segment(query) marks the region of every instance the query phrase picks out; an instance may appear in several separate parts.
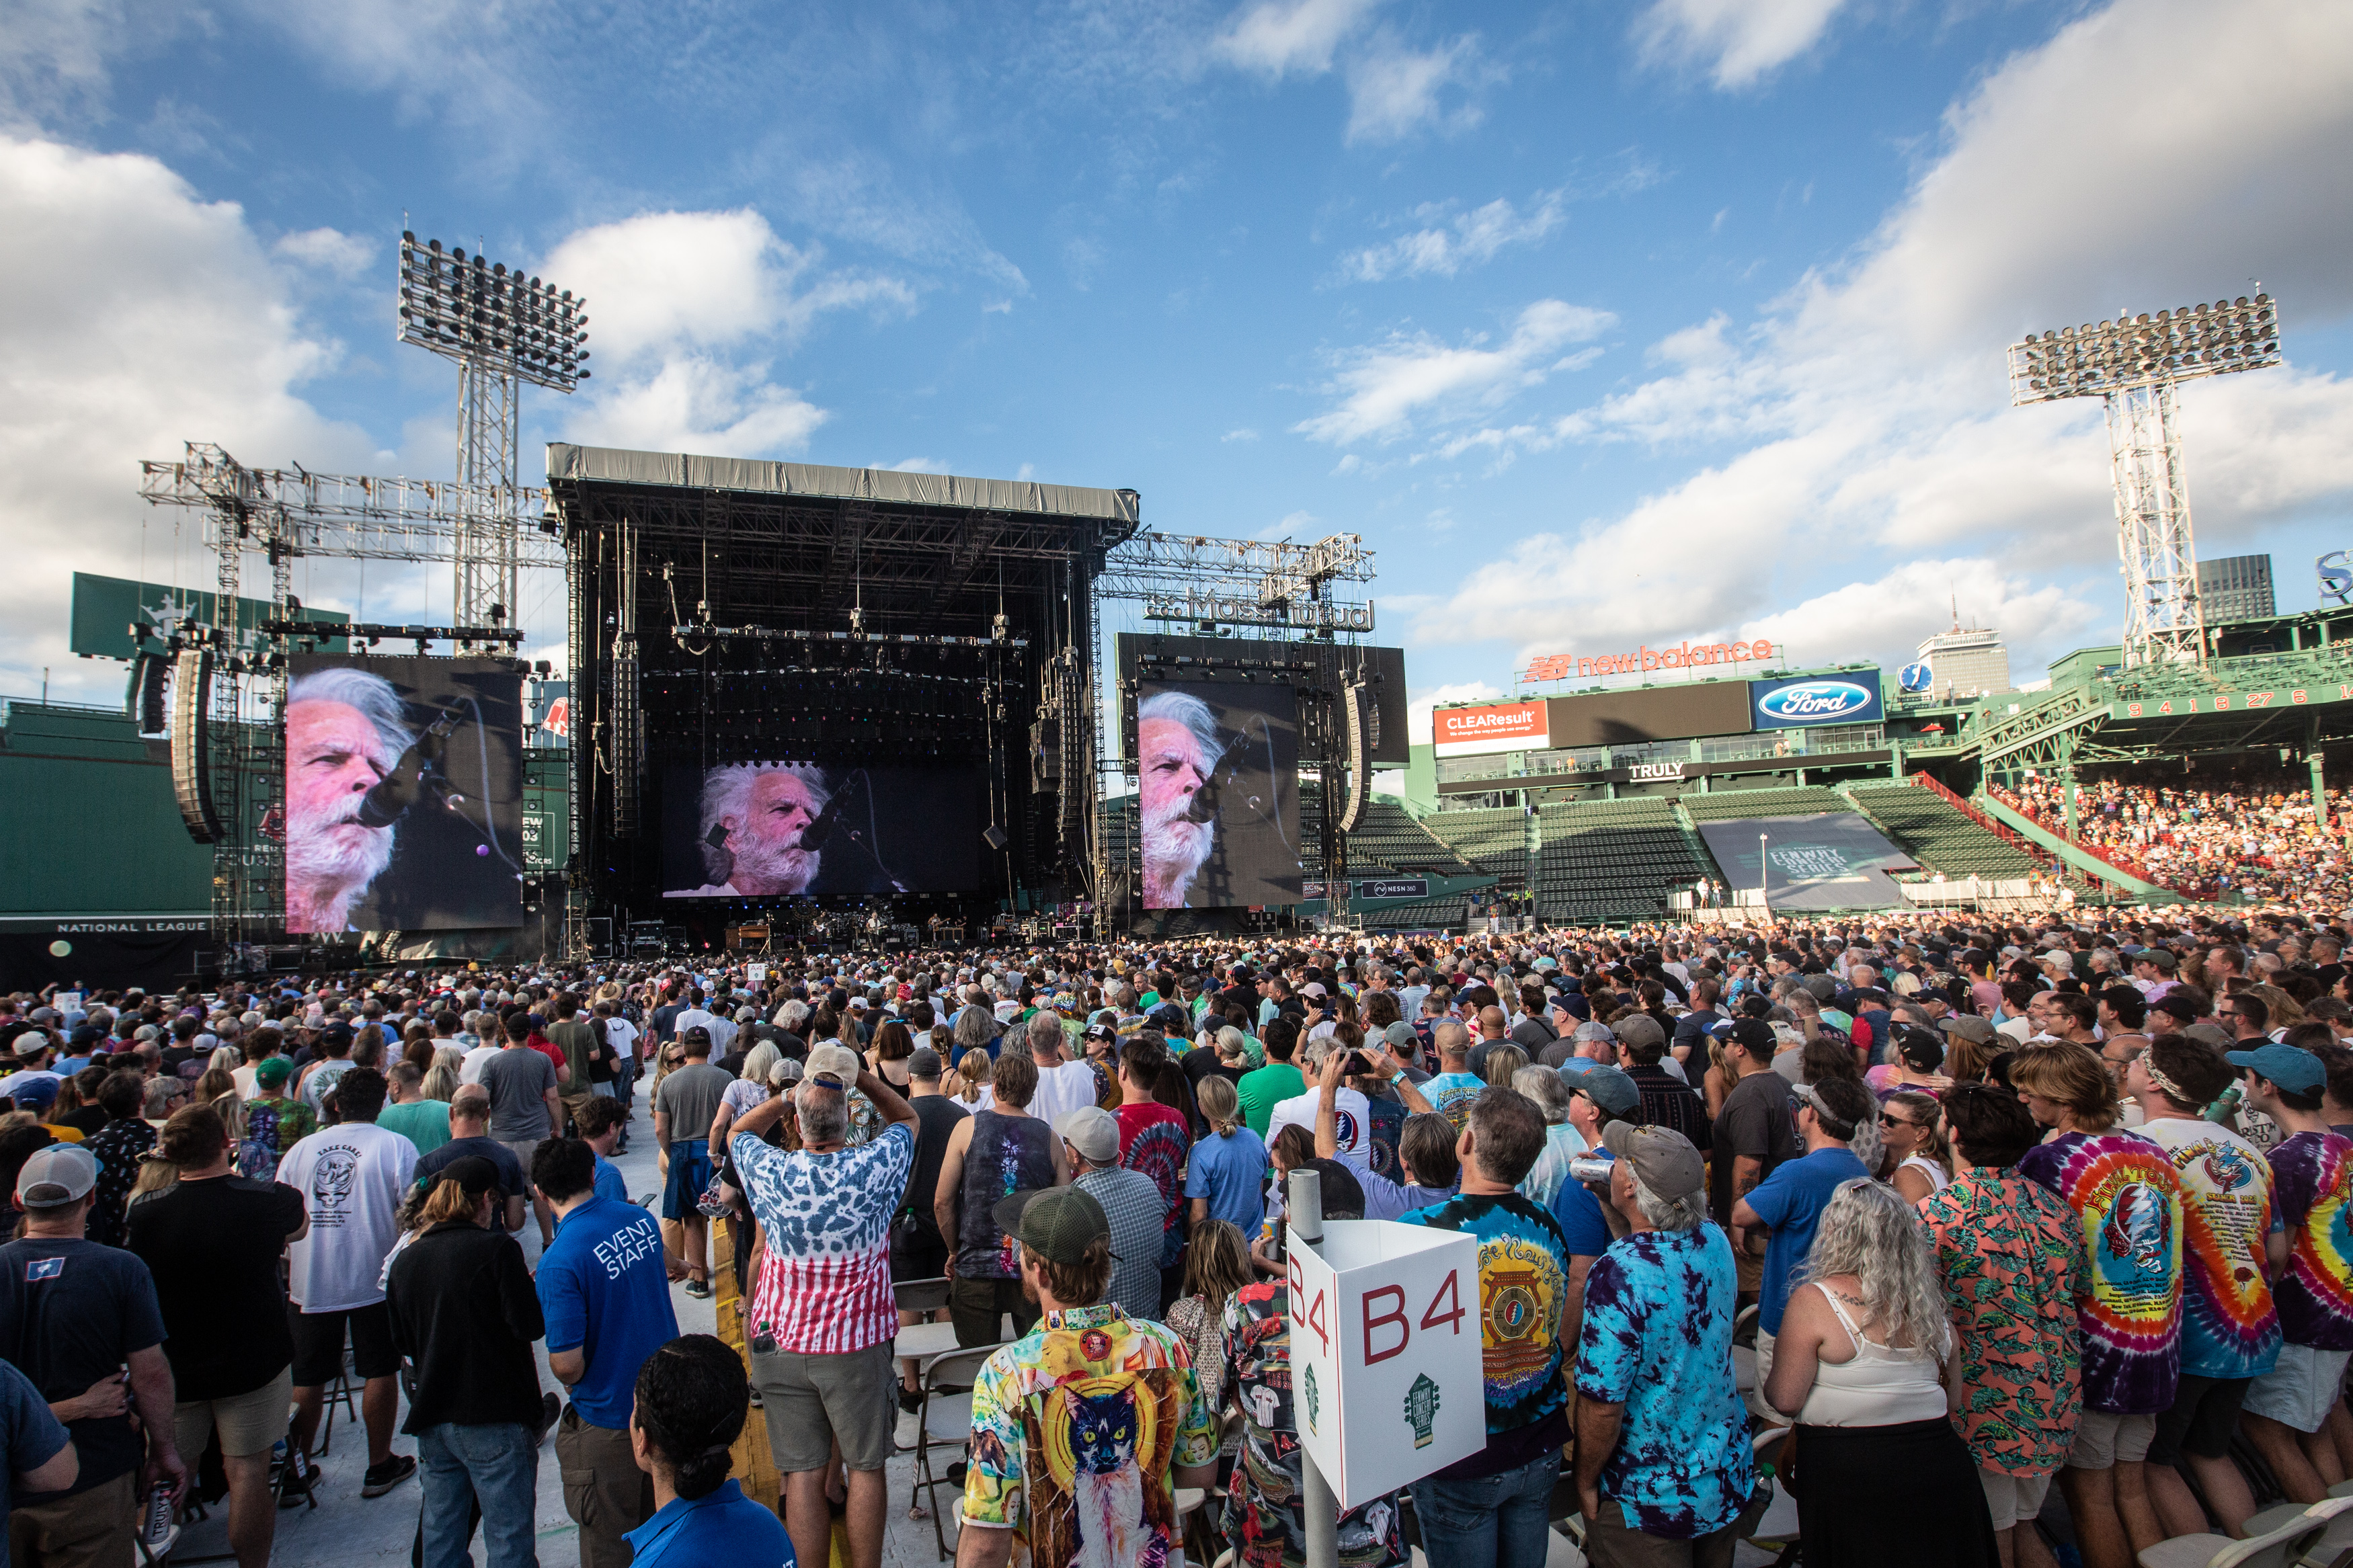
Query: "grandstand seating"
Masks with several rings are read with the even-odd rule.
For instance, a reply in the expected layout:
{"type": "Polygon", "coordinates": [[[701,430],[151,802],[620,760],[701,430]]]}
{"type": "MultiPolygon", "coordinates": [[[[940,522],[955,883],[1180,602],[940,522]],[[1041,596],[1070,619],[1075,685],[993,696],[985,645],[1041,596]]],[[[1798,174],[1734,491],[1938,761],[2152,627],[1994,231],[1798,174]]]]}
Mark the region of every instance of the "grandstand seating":
{"type": "Polygon", "coordinates": [[[1366,874],[1356,868],[1372,864],[1403,874],[1459,877],[1481,874],[1458,851],[1438,839],[1399,803],[1387,798],[1371,801],[1356,831],[1348,837],[1349,862],[1354,875],[1366,874]]]}
{"type": "Polygon", "coordinates": [[[1537,813],[1541,847],[1532,883],[1540,919],[1584,924],[1662,916],[1670,892],[1687,889],[1705,870],[1675,817],[1672,800],[1662,795],[1546,805],[1537,813]]]}
{"type": "Polygon", "coordinates": [[[1968,817],[1934,790],[1902,782],[1889,781],[1849,785],[1852,803],[1925,867],[1953,879],[1972,876],[2004,879],[2036,876],[2043,870],[2036,859],[1968,817]]]}
{"type": "Polygon", "coordinates": [[[1833,789],[1817,786],[1687,794],[1680,797],[1680,803],[1694,822],[1723,821],[1770,816],[1789,816],[1852,810],[1852,803],[1833,789]]]}
{"type": "Polygon", "coordinates": [[[1361,916],[1361,923],[1368,930],[1398,931],[1402,930],[1461,929],[1466,903],[1475,898],[1475,894],[1449,900],[1433,900],[1369,910],[1361,916]]]}
{"type": "Polygon", "coordinates": [[[1422,822],[1426,831],[1473,864],[1481,871],[1503,879],[1507,891],[1516,882],[1523,886],[1527,866],[1525,816],[1517,806],[1435,813],[1422,822]]]}

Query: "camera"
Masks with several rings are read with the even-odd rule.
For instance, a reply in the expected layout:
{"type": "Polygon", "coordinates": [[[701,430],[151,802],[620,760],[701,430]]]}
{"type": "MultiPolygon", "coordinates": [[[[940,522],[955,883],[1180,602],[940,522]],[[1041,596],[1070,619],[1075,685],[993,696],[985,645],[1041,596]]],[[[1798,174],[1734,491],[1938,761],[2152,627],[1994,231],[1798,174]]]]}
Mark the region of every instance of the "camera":
{"type": "Polygon", "coordinates": [[[1601,1154],[1588,1154],[1572,1158],[1568,1163],[1568,1174],[1574,1179],[1583,1184],[1606,1185],[1610,1180],[1615,1162],[1613,1157],[1601,1154]]]}

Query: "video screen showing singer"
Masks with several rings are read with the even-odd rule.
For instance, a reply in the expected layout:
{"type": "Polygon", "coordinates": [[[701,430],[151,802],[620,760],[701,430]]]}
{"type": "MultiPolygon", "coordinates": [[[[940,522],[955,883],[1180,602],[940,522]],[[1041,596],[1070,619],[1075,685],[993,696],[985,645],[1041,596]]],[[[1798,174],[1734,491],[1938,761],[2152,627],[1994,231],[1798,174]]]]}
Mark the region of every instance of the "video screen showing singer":
{"type": "Polygon", "coordinates": [[[1301,895],[1298,823],[1296,694],[1287,686],[1243,683],[1146,684],[1136,710],[1144,908],[1150,910],[1231,907],[1297,902],[1301,895]]]}
{"type": "Polygon", "coordinates": [[[295,934],[513,926],[521,924],[520,677],[503,661],[299,655],[291,667],[286,710],[286,802],[282,817],[264,826],[284,835],[287,930],[295,934]]]}
{"type": "Polygon", "coordinates": [[[977,879],[977,857],[967,839],[980,832],[972,816],[975,781],[971,768],[830,767],[809,762],[779,760],[730,763],[700,770],[672,769],[666,788],[665,898],[751,898],[969,890],[977,879]]]}

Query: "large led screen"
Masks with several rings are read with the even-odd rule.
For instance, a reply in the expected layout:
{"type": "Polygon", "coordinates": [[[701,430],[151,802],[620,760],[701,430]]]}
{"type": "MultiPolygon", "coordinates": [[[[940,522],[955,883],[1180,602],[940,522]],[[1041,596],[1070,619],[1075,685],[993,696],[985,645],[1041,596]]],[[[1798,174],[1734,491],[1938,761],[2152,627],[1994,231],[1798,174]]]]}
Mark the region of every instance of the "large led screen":
{"type": "Polygon", "coordinates": [[[1643,742],[1746,733],[1751,728],[1747,701],[1749,683],[1738,680],[1704,680],[1548,698],[1548,745],[1554,748],[1636,744],[1643,742]]]}
{"type": "Polygon", "coordinates": [[[1148,910],[1297,903],[1302,896],[1296,694],[1290,686],[1271,682],[1145,682],[1138,686],[1136,747],[1142,842],[1143,904],[1148,910]]]}
{"type": "Polygon", "coordinates": [[[506,659],[299,654],[291,658],[286,712],[285,886],[288,930],[296,933],[512,927],[522,925],[521,675],[506,659]]]}
{"type": "Polygon", "coordinates": [[[979,886],[982,780],[978,766],[841,765],[784,759],[666,769],[662,814],[665,897],[677,898],[748,898],[971,891],[979,886]]]}

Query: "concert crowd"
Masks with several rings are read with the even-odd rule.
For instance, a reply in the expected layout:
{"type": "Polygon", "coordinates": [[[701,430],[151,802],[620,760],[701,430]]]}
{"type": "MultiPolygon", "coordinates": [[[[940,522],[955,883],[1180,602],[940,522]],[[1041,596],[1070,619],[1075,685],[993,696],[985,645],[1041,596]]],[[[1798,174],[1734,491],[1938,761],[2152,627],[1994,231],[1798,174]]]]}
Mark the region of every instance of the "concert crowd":
{"type": "MultiPolygon", "coordinates": [[[[960,1568],[1303,1564],[1308,1539],[1302,1433],[1319,1395],[1293,1376],[1287,1179],[1314,1171],[1323,1218],[1428,1226],[1475,1242],[1479,1283],[1429,1321],[1479,1334],[1483,1433],[1407,1485],[1335,1511],[1341,1563],[1534,1568],[1568,1543],[1597,1564],[2083,1564],[2122,1568],[2163,1541],[2311,1537],[2353,1466],[2344,1376],[2353,1351],[2353,1010],[2343,910],[2245,914],[2113,910],[1477,934],[1264,936],[417,970],[0,999],[0,1172],[17,1209],[0,1262],[9,1552],[20,1568],[161,1561],[199,1508],[222,1509],[240,1568],[267,1563],[280,1509],[387,1507],[416,1480],[421,1568],[537,1563],[539,1468],[552,1445],[582,1565],[822,1563],[880,1568],[892,1507],[930,1509],[960,1568]],[[332,1495],[316,1461],[322,1405],[348,1385],[369,1461],[354,1498],[332,1495]],[[633,1203],[613,1163],[635,1139],[652,1142],[662,1191],[633,1203]],[[721,1335],[679,1333],[680,1300],[717,1295],[721,1335]],[[938,1488],[892,1498],[894,1458],[938,1488]]],[[[2117,795],[2115,820],[2179,826],[2211,801],[2117,795]]]]}
{"type": "MultiPolygon", "coordinates": [[[[2143,779],[2139,770],[2126,776],[2078,781],[2076,840],[2148,881],[2199,900],[2230,897],[2313,910],[2343,904],[2348,888],[2342,791],[2325,790],[2329,827],[2315,823],[2308,775],[2264,774],[2211,780],[2174,773],[2165,784],[2143,779]]],[[[1992,794],[2051,830],[2064,833],[2064,786],[2055,778],[2037,773],[2013,790],[1994,786],[1992,794]]]]}

